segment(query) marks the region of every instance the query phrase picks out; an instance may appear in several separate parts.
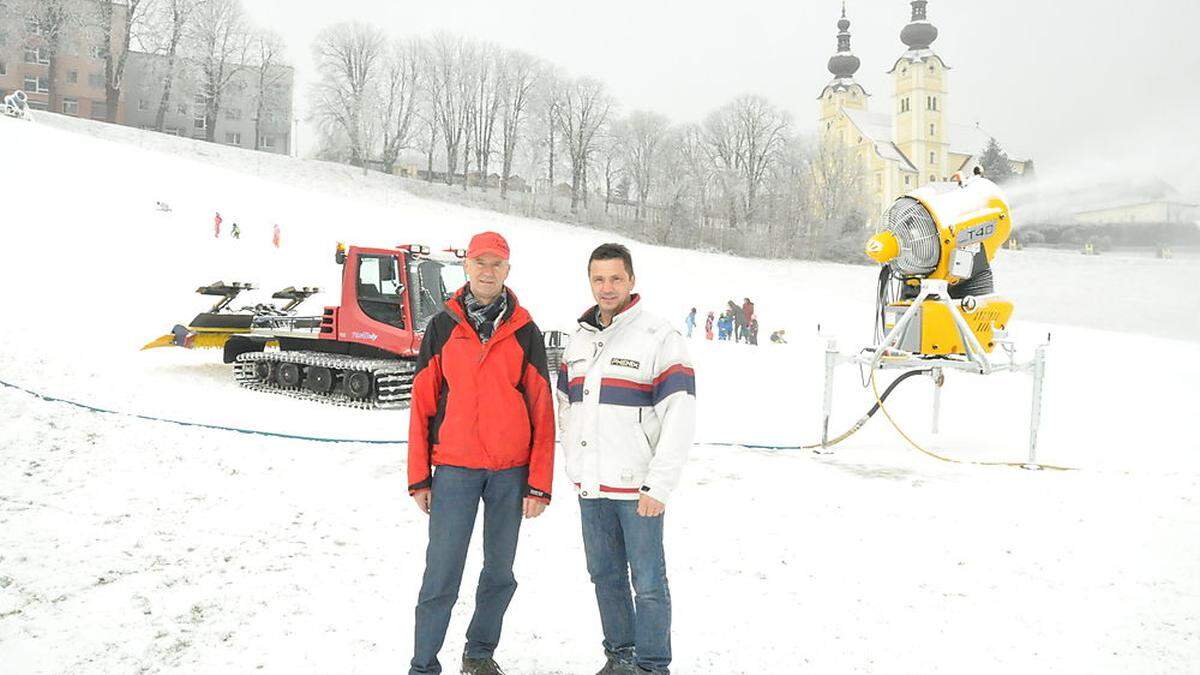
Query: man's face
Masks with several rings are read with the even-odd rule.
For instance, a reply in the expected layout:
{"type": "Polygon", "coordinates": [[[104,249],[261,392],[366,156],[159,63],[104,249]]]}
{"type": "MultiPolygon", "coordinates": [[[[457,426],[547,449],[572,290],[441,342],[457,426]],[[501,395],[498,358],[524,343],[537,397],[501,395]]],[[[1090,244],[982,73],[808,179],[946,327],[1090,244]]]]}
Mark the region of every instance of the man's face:
{"type": "Polygon", "coordinates": [[[478,257],[467,259],[465,267],[472,294],[478,298],[487,299],[498,297],[502,290],[510,269],[509,262],[497,255],[490,253],[486,253],[478,257]]]}
{"type": "Polygon", "coordinates": [[[589,265],[589,276],[592,293],[601,311],[610,315],[627,305],[630,300],[635,284],[635,278],[629,275],[621,259],[593,260],[589,265]]]}

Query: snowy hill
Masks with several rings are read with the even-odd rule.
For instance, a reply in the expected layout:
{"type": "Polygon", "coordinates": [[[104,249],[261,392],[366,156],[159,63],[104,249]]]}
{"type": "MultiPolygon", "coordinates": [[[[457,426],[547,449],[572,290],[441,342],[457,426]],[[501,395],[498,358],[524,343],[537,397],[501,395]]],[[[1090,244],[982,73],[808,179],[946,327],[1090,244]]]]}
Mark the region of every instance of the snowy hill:
{"type": "MultiPolygon", "coordinates": [[[[812,443],[819,433],[823,332],[851,351],[869,340],[876,269],[864,266],[750,260],[631,243],[643,299],[652,311],[681,320],[689,307],[716,310],[729,299],[754,298],[765,334],[786,327],[793,344],[753,347],[693,341],[701,413],[694,458],[667,519],[678,673],[905,672],[1179,672],[1200,660],[1200,522],[1196,501],[1200,443],[1191,429],[1200,376],[1200,294],[1187,294],[1199,262],[1004,250],[994,263],[999,289],[1017,304],[1011,328],[1024,353],[1052,333],[1039,460],[1081,469],[1066,473],[944,464],[913,453],[880,418],[828,456],[743,449],[735,446],[812,443]]],[[[410,657],[412,608],[423,562],[425,521],[405,496],[403,445],[313,444],[96,413],[0,388],[0,662],[13,672],[380,672],[397,670],[410,657]]],[[[386,176],[56,116],[41,116],[35,125],[0,118],[0,148],[21,160],[6,178],[0,274],[6,319],[0,332],[0,381],[56,397],[134,414],[276,432],[386,440],[404,439],[408,413],[350,411],[240,390],[217,352],[137,348],[211,304],[192,290],[214,280],[255,282],[262,289],[247,304],[287,285],[320,285],[308,309],[336,303],[335,243],[463,245],[472,232],[495,228],[513,244],[512,287],[543,328],[566,329],[590,300],[583,268],[589,250],[612,237],[592,230],[459,207],[416,197],[386,176]],[[215,211],[242,228],[241,240],[212,237],[215,211]],[[272,225],[282,227],[282,248],[270,245],[272,225]]],[[[577,506],[561,473],[550,511],[526,525],[518,562],[518,590],[498,657],[512,673],[592,673],[601,664],[599,626],[579,543],[577,506]]],[[[947,377],[940,435],[929,434],[929,381],[901,385],[888,408],[925,445],[960,459],[1022,460],[1028,431],[1028,379],[1002,375],[947,377]]],[[[873,400],[849,368],[840,373],[834,425],[840,432],[873,400]]],[[[466,583],[442,660],[455,661],[472,596],[466,583]]]]}

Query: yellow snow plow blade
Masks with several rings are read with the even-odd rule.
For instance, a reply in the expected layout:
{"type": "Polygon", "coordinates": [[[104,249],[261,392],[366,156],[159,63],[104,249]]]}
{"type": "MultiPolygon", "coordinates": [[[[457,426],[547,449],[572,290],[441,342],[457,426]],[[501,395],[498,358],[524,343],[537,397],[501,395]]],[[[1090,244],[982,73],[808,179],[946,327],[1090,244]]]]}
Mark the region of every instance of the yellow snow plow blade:
{"type": "Polygon", "coordinates": [[[179,346],[190,349],[223,348],[231,335],[246,331],[240,330],[186,329],[180,331],[178,325],[176,331],[162,336],[146,344],[141,350],[163,347],[179,346]]]}

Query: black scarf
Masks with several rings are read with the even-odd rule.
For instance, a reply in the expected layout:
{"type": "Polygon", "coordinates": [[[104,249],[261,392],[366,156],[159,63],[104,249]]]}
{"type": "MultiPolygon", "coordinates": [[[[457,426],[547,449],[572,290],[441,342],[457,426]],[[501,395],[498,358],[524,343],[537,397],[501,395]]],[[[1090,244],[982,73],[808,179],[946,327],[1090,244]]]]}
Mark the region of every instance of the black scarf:
{"type": "Polygon", "coordinates": [[[467,286],[462,295],[462,302],[469,322],[475,330],[481,341],[485,343],[491,338],[499,321],[505,314],[508,308],[507,295],[507,289],[503,290],[499,298],[487,305],[481,304],[467,286]]]}

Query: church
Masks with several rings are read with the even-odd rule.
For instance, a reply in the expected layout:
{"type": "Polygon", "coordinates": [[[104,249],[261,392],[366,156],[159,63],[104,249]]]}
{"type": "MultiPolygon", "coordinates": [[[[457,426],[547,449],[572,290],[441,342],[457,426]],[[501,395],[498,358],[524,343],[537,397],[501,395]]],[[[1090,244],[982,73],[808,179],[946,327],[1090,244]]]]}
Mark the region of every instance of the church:
{"type": "MultiPolygon", "coordinates": [[[[850,25],[843,2],[842,15],[838,23],[837,52],[827,63],[833,78],[823,89],[819,98],[819,128],[825,140],[840,143],[849,149],[861,167],[872,223],[899,197],[911,190],[930,183],[947,181],[957,172],[972,172],[991,137],[977,125],[956,124],[948,120],[949,100],[948,66],[932,47],[939,32],[927,17],[927,0],[911,0],[912,20],[901,30],[900,39],[906,48],[888,72],[894,82],[890,113],[871,112],[868,108],[868,92],[853,78],[861,64],[850,48],[850,25]]],[[[1023,174],[1029,162],[1009,157],[1014,174],[1023,174]]]]}

